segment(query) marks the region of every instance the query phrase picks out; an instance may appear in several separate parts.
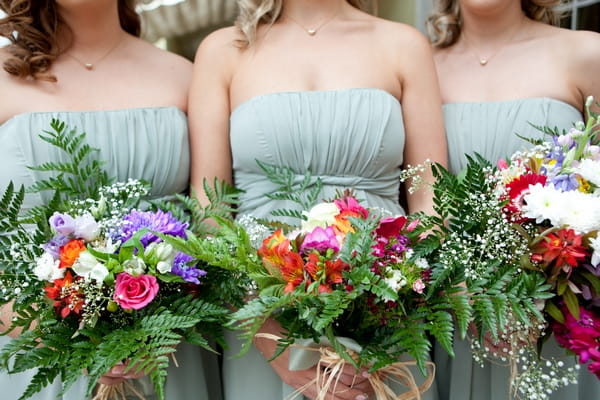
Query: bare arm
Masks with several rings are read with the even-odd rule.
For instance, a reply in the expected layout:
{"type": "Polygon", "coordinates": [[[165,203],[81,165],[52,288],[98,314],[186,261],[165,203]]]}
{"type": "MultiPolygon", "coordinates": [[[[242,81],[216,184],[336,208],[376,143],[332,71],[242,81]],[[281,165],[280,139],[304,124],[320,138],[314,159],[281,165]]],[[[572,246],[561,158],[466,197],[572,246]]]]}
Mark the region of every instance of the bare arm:
{"type": "Polygon", "coordinates": [[[215,32],[206,38],[197,51],[189,97],[189,118],[191,157],[191,185],[196,191],[201,202],[205,204],[207,200],[202,189],[205,177],[211,182],[215,178],[232,183],[232,163],[229,138],[229,116],[230,112],[229,87],[235,54],[238,50],[234,48],[232,29],[228,28],[215,32]]]}
{"type": "MultiPolygon", "coordinates": [[[[570,68],[570,78],[574,83],[583,104],[588,96],[594,96],[595,103],[600,102],[600,72],[600,34],[595,32],[580,31],[582,32],[572,32],[569,38],[570,44],[567,51],[571,51],[572,68],[570,68]]],[[[600,114],[600,107],[593,105],[591,110],[600,114]]]]}
{"type": "MultiPolygon", "coordinates": [[[[404,166],[423,164],[427,159],[447,166],[447,148],[442,111],[439,87],[433,59],[429,45],[425,38],[417,32],[412,32],[408,46],[404,46],[402,57],[405,61],[402,65],[402,102],[403,116],[406,133],[406,140],[404,152],[404,166]]],[[[433,212],[432,192],[428,188],[424,188],[407,195],[409,212],[423,211],[429,213],[433,212]]],[[[421,175],[425,181],[431,183],[434,179],[429,168],[421,175]]]]}

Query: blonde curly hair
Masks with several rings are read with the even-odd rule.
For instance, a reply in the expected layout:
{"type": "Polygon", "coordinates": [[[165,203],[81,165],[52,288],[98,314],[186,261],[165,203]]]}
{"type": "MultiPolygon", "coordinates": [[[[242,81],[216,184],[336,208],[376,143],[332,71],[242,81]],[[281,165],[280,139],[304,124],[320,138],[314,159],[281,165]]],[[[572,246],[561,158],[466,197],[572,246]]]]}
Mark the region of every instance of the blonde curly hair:
{"type": "MultiPolygon", "coordinates": [[[[243,36],[237,42],[240,47],[245,48],[251,46],[256,40],[257,29],[260,24],[266,24],[270,25],[276,22],[281,15],[283,4],[283,0],[238,0],[239,14],[235,22],[235,25],[243,36]]],[[[373,1],[365,0],[347,0],[348,3],[358,9],[368,12],[372,12],[375,6],[373,1]]]]}
{"type": "MultiPolygon", "coordinates": [[[[434,0],[434,7],[432,12],[426,22],[430,40],[433,46],[441,48],[448,47],[457,42],[461,32],[462,19],[460,11],[459,0],[434,0]]],[[[558,25],[562,16],[561,12],[557,11],[556,6],[560,5],[564,1],[560,0],[521,0],[521,6],[526,16],[532,20],[554,25],[558,25]]]]}

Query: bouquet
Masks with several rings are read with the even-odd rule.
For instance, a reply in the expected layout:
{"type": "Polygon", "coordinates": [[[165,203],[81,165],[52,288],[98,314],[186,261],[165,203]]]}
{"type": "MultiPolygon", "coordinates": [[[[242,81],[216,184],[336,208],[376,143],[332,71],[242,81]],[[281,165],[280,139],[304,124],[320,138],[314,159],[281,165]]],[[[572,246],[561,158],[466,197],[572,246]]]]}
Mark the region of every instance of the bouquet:
{"type": "MultiPolygon", "coordinates": [[[[209,239],[201,237],[200,220],[194,221],[195,234],[190,231],[190,217],[181,212],[175,217],[176,207],[165,203],[166,209],[144,210],[140,208],[149,192],[149,185],[136,180],[111,184],[101,166],[92,156],[97,151],[82,143],[85,138],[58,121],[52,121],[52,129],[40,138],[65,151],[71,162],[45,164],[35,168],[59,174],[33,185],[31,191],[53,190],[55,194],[49,204],[37,207],[22,215],[21,206],[25,193],[24,187],[16,191],[11,184],[0,201],[0,252],[2,259],[0,282],[3,304],[11,304],[16,315],[9,330],[24,329],[0,353],[1,367],[11,373],[37,368],[37,372],[21,399],[30,397],[59,376],[63,382],[63,393],[86,371],[89,378],[88,391],[89,396],[100,377],[116,364],[126,362],[126,371],[147,374],[153,382],[159,398],[163,400],[166,369],[178,343],[183,340],[210,349],[208,337],[222,343],[221,327],[229,313],[222,302],[229,300],[235,303],[237,289],[231,272],[206,263],[213,246],[209,239]]],[[[223,215],[229,210],[226,205],[231,198],[222,187],[218,192],[210,192],[221,208],[207,208],[204,217],[223,215]]],[[[124,387],[100,385],[95,397],[102,400],[123,395],[124,387]]],[[[194,201],[180,196],[194,211],[194,201]]],[[[132,386],[129,390],[143,398],[132,386]]]]}
{"type": "MultiPolygon", "coordinates": [[[[534,147],[514,154],[507,160],[501,160],[496,168],[480,157],[470,158],[467,168],[457,177],[440,167],[436,168],[437,181],[434,185],[438,213],[447,220],[447,226],[438,222],[445,239],[438,241],[438,262],[444,266],[446,279],[462,280],[472,300],[474,311],[499,308],[519,300],[526,308],[514,307],[510,313],[489,318],[475,316],[475,332],[485,329],[498,333],[491,342],[505,342],[504,352],[492,355],[511,363],[522,371],[513,370],[513,393],[528,398],[548,398],[548,393],[571,382],[576,382],[577,368],[564,368],[561,360],[540,360],[535,348],[553,333],[559,344],[579,356],[580,363],[591,362],[588,368],[599,376],[600,368],[600,321],[598,312],[600,283],[600,247],[596,241],[600,224],[600,202],[599,193],[600,149],[597,138],[600,123],[596,115],[589,113],[590,100],[587,105],[589,118],[586,125],[579,121],[568,133],[540,127],[546,133],[551,136],[550,140],[533,142],[534,147]],[[489,286],[490,280],[497,280],[498,286],[489,286]],[[489,289],[482,290],[482,283],[487,284],[489,289]]],[[[483,336],[479,335],[480,340],[473,343],[476,357],[489,356],[489,351],[482,350],[483,336]]]]}
{"type": "MultiPolygon", "coordinates": [[[[429,360],[432,335],[450,352],[453,332],[452,305],[462,303],[462,298],[449,296],[455,289],[439,284],[434,291],[431,285],[432,268],[424,257],[428,249],[422,246],[426,230],[430,225],[427,221],[401,215],[395,217],[385,210],[364,208],[349,191],[302,211],[276,210],[272,214],[298,220],[298,224],[275,223],[244,216],[231,228],[230,241],[257,290],[245,306],[234,313],[232,325],[243,331],[241,335],[246,341],[244,352],[267,318],[275,318],[284,329],[281,337],[270,337],[279,343],[275,358],[290,346],[290,369],[304,369],[318,364],[316,382],[321,400],[333,386],[344,364],[350,364],[358,370],[365,368],[378,399],[396,399],[398,388],[392,388],[389,384],[399,383],[409,387],[409,398],[417,398],[430,387],[434,374],[434,365],[429,360]],[[425,382],[419,386],[409,368],[415,364],[426,377],[425,382]],[[399,362],[407,355],[415,361],[399,362]]],[[[306,190],[307,186],[270,195],[295,202],[303,206],[315,199],[320,188],[317,181],[312,192],[306,190]]],[[[272,180],[283,183],[294,181],[281,176],[294,173],[280,166],[265,170],[272,180]]]]}

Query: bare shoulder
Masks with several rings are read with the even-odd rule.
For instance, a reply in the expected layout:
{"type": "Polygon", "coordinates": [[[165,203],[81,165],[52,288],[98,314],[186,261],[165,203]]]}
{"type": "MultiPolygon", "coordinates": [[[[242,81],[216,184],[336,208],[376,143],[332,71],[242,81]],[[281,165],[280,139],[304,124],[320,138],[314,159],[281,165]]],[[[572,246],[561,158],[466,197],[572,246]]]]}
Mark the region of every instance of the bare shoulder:
{"type": "Polygon", "coordinates": [[[432,51],[428,40],[419,30],[407,24],[376,18],[374,33],[378,44],[385,47],[386,51],[389,51],[392,56],[396,58],[401,54],[403,59],[407,59],[410,57],[415,57],[419,59],[422,57],[431,57],[432,51]]]}
{"type": "Polygon", "coordinates": [[[162,78],[168,77],[170,82],[179,81],[183,84],[188,84],[191,78],[192,68],[192,62],[183,57],[168,51],[159,48],[152,44],[140,39],[136,38],[132,46],[135,54],[139,57],[139,61],[145,65],[145,69],[150,70],[154,76],[162,78]]]}
{"type": "Polygon", "coordinates": [[[204,38],[197,50],[195,58],[195,63],[202,63],[209,60],[213,65],[222,67],[231,62],[240,55],[241,49],[237,42],[241,39],[241,34],[235,26],[223,28],[214,31],[204,38]]]}

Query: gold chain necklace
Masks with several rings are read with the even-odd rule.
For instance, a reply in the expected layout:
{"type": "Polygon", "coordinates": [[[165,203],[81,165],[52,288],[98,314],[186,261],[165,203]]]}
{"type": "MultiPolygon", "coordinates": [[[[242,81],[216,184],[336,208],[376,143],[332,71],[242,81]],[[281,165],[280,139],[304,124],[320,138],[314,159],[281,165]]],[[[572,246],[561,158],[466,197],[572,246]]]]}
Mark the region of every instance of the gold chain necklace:
{"type": "Polygon", "coordinates": [[[466,46],[474,55],[478,61],[480,66],[483,67],[487,65],[491,59],[501,52],[515,37],[520,30],[521,29],[516,29],[510,36],[502,45],[497,48],[497,50],[490,55],[486,57],[480,56],[478,52],[472,47],[466,35],[463,31],[462,37],[463,35],[465,42],[466,46]]]}
{"type": "Polygon", "coordinates": [[[334,14],[330,17],[321,22],[319,25],[313,28],[307,28],[289,15],[284,15],[285,18],[287,18],[293,22],[301,28],[310,36],[315,36],[323,27],[334,19],[339,15],[341,11],[341,6],[340,9],[334,14]]]}
{"type": "Polygon", "coordinates": [[[108,49],[102,56],[92,63],[88,62],[83,62],[77,57],[69,53],[64,53],[66,55],[74,60],[88,71],[92,71],[96,65],[102,61],[112,53],[120,44],[124,39],[125,35],[120,35],[118,39],[113,46],[108,49]]]}

